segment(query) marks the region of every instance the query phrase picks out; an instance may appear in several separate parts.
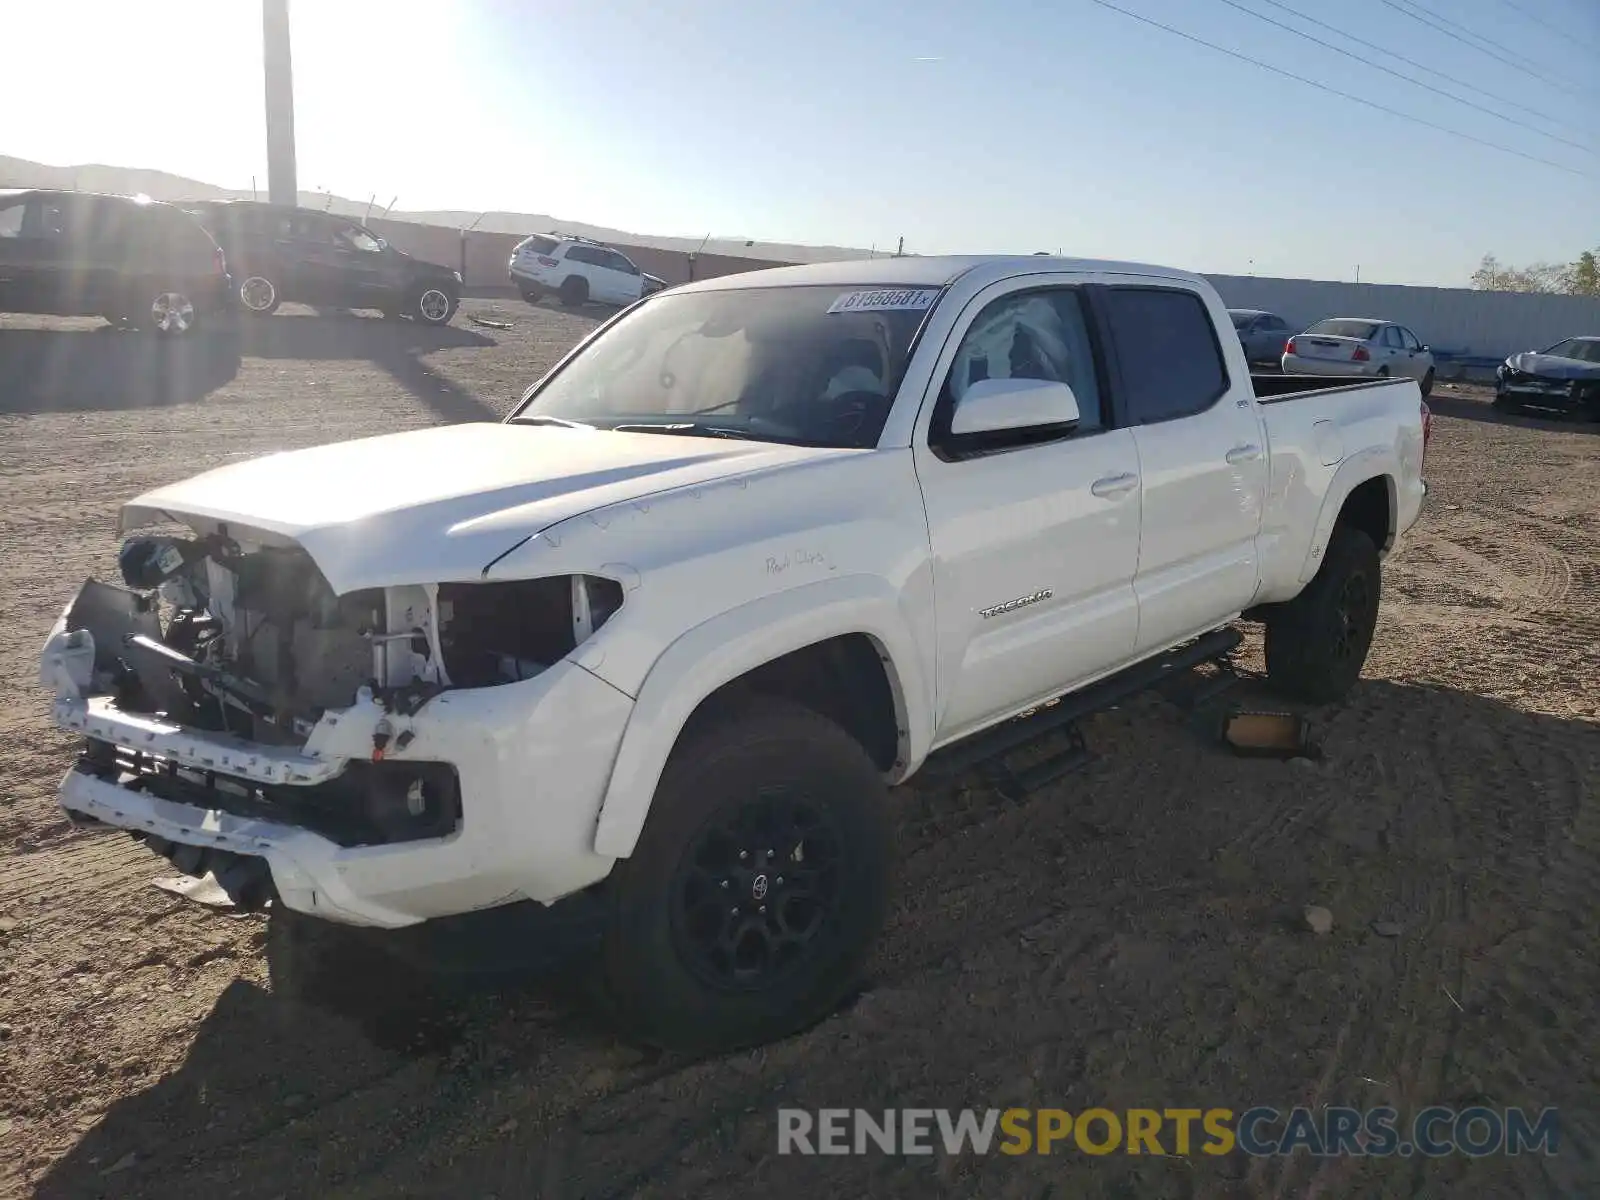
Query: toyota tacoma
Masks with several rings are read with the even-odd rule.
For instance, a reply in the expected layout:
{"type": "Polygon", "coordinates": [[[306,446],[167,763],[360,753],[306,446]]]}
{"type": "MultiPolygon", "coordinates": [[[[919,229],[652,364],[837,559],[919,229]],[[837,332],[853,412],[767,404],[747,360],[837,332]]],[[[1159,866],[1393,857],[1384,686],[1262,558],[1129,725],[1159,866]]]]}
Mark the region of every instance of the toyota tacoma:
{"type": "Polygon", "coordinates": [[[129,831],[180,868],[270,904],[273,921],[403,931],[516,905],[591,930],[600,996],[631,1035],[658,1046],[705,1050],[760,1044],[829,1013],[856,981],[884,914],[892,840],[885,793],[925,769],[992,759],[1066,721],[1237,645],[1237,618],[1263,621],[1269,682],[1304,702],[1335,702],[1360,676],[1379,608],[1381,564],[1420,513],[1430,416],[1415,381],[1251,377],[1223,301],[1200,276],[1158,267],[1031,256],[907,258],[780,268],[702,282],[643,299],[605,322],[529,389],[506,419],[385,435],[249,460],[154,490],[124,505],[118,582],[86,581],[48,635],[40,668],[59,726],[83,739],[59,796],[74,821],[129,831]]]}

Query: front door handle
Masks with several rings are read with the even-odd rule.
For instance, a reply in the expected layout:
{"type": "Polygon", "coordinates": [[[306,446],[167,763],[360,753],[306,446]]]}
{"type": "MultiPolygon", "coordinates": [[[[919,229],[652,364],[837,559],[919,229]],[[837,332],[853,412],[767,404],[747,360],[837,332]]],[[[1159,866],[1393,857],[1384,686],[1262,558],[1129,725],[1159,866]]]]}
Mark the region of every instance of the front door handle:
{"type": "Polygon", "coordinates": [[[1225,457],[1228,464],[1235,465],[1254,460],[1259,457],[1261,450],[1256,444],[1243,444],[1230,448],[1225,457]]]}
{"type": "Polygon", "coordinates": [[[1091,491],[1094,496],[1102,498],[1117,498],[1133,490],[1138,484],[1139,480],[1137,475],[1126,473],[1097,479],[1091,486],[1091,491]]]}

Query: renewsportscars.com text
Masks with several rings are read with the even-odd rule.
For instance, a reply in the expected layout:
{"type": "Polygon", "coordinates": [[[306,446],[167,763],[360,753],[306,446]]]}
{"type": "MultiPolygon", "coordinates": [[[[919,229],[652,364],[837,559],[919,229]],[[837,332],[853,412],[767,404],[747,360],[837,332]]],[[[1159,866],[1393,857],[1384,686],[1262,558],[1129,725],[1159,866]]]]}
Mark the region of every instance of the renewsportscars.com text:
{"type": "Polygon", "coordinates": [[[1198,1109],[1023,1109],[778,1110],[778,1153],[784,1154],[862,1155],[867,1154],[1042,1154],[1079,1152],[1084,1154],[1225,1155],[1237,1149],[1254,1157],[1304,1153],[1319,1156],[1409,1156],[1556,1154],[1559,1141],[1559,1114],[1554,1110],[1430,1107],[1404,1121],[1395,1108],[1296,1108],[1285,1110],[1260,1106],[1237,1112],[1224,1108],[1198,1109]]]}

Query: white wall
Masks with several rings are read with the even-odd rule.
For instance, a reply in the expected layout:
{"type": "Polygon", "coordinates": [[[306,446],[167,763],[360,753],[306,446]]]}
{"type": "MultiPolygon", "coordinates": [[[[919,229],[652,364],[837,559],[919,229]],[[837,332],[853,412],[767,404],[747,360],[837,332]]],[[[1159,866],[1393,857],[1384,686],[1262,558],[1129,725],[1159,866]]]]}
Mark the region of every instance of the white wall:
{"type": "Polygon", "coordinates": [[[1411,328],[1423,342],[1436,349],[1462,355],[1502,357],[1522,350],[1542,348],[1571,335],[1600,335],[1600,298],[1272,278],[1208,275],[1229,307],[1266,309],[1277,313],[1298,330],[1328,316],[1371,317],[1392,320],[1411,328]]]}

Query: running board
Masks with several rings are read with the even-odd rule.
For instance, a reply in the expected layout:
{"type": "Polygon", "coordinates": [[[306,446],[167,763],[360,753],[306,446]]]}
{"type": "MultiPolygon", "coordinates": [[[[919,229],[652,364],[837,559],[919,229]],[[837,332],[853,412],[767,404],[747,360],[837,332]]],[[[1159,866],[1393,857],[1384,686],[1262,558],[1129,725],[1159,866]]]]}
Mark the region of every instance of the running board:
{"type": "Polygon", "coordinates": [[[1045,703],[1033,712],[980,732],[931,754],[918,773],[934,779],[948,777],[989,762],[989,779],[1009,798],[1039,789],[1089,760],[1089,754],[1075,722],[1170,681],[1182,672],[1228,655],[1244,640],[1237,629],[1229,628],[1212,632],[1081,689],[1045,703]],[[1020,772],[1012,772],[1000,759],[1059,729],[1068,731],[1069,747],[1020,772]]]}

